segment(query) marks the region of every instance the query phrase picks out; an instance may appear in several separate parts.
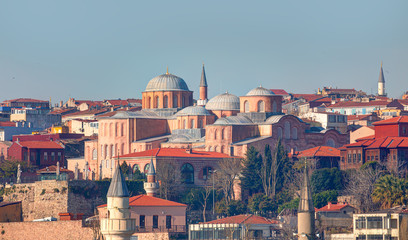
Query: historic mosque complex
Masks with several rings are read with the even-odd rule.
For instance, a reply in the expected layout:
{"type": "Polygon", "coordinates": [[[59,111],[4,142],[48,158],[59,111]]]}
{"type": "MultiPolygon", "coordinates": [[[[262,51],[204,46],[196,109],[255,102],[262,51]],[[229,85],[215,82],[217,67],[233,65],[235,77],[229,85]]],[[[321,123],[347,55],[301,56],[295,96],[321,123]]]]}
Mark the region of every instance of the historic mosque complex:
{"type": "Polygon", "coordinates": [[[99,126],[99,138],[85,143],[85,160],[89,165],[96,178],[111,177],[115,168],[115,161],[125,159],[127,163],[131,163],[131,168],[147,171],[150,159],[154,157],[155,165],[160,165],[160,159],[165,158],[165,153],[159,154],[166,149],[186,153],[182,156],[173,156],[171,161],[182,169],[187,168],[193,173],[193,180],[205,177],[205,169],[216,167],[217,161],[224,158],[233,157],[243,158],[247,149],[251,146],[261,149],[267,144],[274,145],[280,138],[288,151],[297,151],[321,145],[339,147],[348,143],[347,135],[332,129],[325,129],[312,127],[294,115],[287,115],[282,112],[282,96],[275,93],[271,90],[260,86],[251,90],[244,96],[239,97],[227,92],[208,99],[208,86],[204,67],[203,65],[199,91],[199,99],[193,100],[193,93],[183,79],[167,72],[150,80],[142,94],[142,111],[119,111],[112,115],[103,115],[98,118],[99,126]],[[194,165],[194,159],[199,163],[194,165]]]}

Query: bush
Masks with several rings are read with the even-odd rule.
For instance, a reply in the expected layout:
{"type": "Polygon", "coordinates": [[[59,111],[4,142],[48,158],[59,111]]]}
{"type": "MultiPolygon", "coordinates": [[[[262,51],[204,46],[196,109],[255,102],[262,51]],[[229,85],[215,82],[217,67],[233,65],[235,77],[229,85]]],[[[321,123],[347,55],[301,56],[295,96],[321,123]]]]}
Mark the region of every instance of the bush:
{"type": "Polygon", "coordinates": [[[284,209],[293,210],[297,210],[299,206],[300,199],[298,198],[296,198],[294,199],[289,202],[287,202],[279,206],[278,211],[278,213],[282,212],[284,209]]]}
{"type": "Polygon", "coordinates": [[[322,168],[324,169],[319,169],[314,171],[311,177],[311,183],[313,191],[316,194],[324,191],[333,190],[341,190],[344,188],[343,179],[343,175],[341,171],[336,168],[322,168]]]}
{"type": "Polygon", "coordinates": [[[42,193],[41,191],[40,195],[44,195],[46,191],[45,189],[42,189],[42,193]]]}
{"type": "Polygon", "coordinates": [[[324,191],[320,193],[316,194],[313,195],[313,197],[314,207],[319,208],[323,207],[324,206],[329,202],[337,202],[338,192],[335,190],[327,190],[329,191],[324,191]]]}
{"type": "Polygon", "coordinates": [[[64,187],[61,189],[61,194],[65,194],[67,189],[68,188],[64,187]]]}
{"type": "Polygon", "coordinates": [[[57,188],[55,188],[53,189],[54,193],[59,193],[61,191],[57,188]]]}

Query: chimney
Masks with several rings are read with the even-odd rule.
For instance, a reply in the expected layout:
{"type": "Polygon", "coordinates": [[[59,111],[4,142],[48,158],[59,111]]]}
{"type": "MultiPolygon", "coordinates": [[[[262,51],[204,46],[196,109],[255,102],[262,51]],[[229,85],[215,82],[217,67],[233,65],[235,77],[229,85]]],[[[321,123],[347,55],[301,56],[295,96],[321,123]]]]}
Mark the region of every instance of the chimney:
{"type": "Polygon", "coordinates": [[[328,202],[328,209],[330,209],[332,204],[331,202],[328,202]]]}
{"type": "Polygon", "coordinates": [[[189,145],[186,150],[186,153],[191,154],[192,150],[189,145]]]}

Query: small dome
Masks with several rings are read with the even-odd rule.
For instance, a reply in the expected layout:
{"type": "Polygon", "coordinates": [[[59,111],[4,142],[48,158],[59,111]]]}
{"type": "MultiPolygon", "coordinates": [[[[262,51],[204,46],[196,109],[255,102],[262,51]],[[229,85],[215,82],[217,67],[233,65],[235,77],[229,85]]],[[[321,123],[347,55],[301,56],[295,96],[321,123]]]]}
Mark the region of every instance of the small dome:
{"type": "Polygon", "coordinates": [[[221,118],[217,120],[214,124],[215,125],[244,125],[253,124],[253,123],[248,117],[244,116],[231,116],[229,117],[221,118]]]}
{"type": "Polygon", "coordinates": [[[240,109],[240,101],[238,97],[234,95],[227,92],[216,96],[209,100],[207,104],[206,105],[206,109],[211,110],[228,110],[239,111],[240,109]]]}
{"type": "Polygon", "coordinates": [[[275,95],[271,90],[264,88],[261,86],[259,87],[258,87],[249,91],[246,95],[247,96],[270,96],[275,95]]]}
{"type": "Polygon", "coordinates": [[[189,116],[206,115],[211,115],[209,111],[208,111],[202,106],[189,106],[179,111],[176,115],[179,116],[189,116]]]}
{"type": "Polygon", "coordinates": [[[158,76],[150,80],[147,86],[145,91],[189,91],[188,87],[185,81],[181,78],[177,76],[170,74],[166,73],[158,76]]]}

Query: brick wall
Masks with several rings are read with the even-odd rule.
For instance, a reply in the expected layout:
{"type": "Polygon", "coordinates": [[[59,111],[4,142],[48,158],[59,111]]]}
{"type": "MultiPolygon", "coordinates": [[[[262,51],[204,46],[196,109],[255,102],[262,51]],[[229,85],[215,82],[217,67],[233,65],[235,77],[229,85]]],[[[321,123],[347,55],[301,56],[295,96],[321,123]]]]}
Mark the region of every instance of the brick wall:
{"type": "Polygon", "coordinates": [[[82,227],[82,221],[55,221],[51,222],[22,222],[4,223],[0,223],[0,240],[20,240],[30,239],[53,240],[57,239],[62,240],[69,239],[82,240],[86,240],[93,239],[93,233],[91,228],[82,227]]]}

